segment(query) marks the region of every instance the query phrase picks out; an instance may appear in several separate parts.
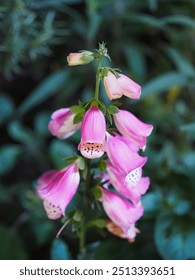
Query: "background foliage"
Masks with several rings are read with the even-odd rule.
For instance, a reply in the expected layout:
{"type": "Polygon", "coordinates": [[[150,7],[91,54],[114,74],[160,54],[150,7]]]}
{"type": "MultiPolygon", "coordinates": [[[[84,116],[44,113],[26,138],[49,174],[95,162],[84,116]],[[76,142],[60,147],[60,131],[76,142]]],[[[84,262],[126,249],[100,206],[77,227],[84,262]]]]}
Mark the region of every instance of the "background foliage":
{"type": "MultiPolygon", "coordinates": [[[[124,98],[124,108],[130,110],[145,122],[153,123],[155,129],[149,140],[145,154],[150,158],[144,172],[151,177],[151,188],[143,198],[145,209],[145,216],[137,223],[141,231],[134,244],[129,244],[101,229],[101,223],[96,222],[88,237],[88,250],[90,259],[195,259],[195,113],[194,81],[195,75],[194,61],[195,41],[195,4],[193,0],[150,0],[146,1],[120,0],[71,0],[0,0],[0,126],[1,130],[0,165],[0,259],[78,259],[78,242],[68,227],[62,234],[60,239],[54,238],[61,225],[60,221],[54,222],[47,219],[42,207],[42,203],[35,193],[36,178],[48,169],[63,167],[63,158],[74,153],[79,137],[76,133],[69,141],[61,142],[48,133],[47,125],[51,114],[56,109],[73,105],[77,99],[84,101],[93,96],[94,76],[91,66],[67,68],[66,57],[69,52],[76,52],[81,49],[95,50],[98,42],[105,41],[114,65],[143,86],[143,93],[140,101],[130,101],[124,98]]],[[[108,100],[102,88],[101,98],[108,104],[108,100]]],[[[76,205],[70,205],[73,209],[76,205]]]]}

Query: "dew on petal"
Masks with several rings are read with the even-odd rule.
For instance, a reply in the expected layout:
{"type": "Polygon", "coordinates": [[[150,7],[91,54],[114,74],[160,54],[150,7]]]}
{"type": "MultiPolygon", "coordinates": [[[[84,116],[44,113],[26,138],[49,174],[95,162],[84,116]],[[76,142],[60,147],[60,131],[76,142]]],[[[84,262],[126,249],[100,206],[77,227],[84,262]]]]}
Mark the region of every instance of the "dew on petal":
{"type": "Polygon", "coordinates": [[[47,214],[48,218],[54,220],[60,218],[62,214],[62,208],[61,210],[60,206],[57,206],[46,200],[44,200],[43,203],[44,208],[47,214]]]}
{"type": "Polygon", "coordinates": [[[125,177],[125,182],[129,183],[133,186],[136,186],[140,180],[142,175],[142,170],[141,168],[137,168],[133,170],[125,177]]]}
{"type": "Polygon", "coordinates": [[[80,146],[80,151],[83,156],[87,158],[92,159],[101,157],[104,153],[104,145],[99,143],[92,143],[86,142],[88,143],[82,143],[80,146]]]}

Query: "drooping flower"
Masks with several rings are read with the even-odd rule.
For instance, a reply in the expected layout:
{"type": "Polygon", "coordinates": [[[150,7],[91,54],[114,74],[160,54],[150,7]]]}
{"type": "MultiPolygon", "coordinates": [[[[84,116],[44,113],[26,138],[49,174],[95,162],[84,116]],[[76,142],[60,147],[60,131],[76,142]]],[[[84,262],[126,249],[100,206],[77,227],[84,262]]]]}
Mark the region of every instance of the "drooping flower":
{"type": "Polygon", "coordinates": [[[52,135],[53,135],[59,138],[60,139],[65,139],[69,137],[75,133],[81,126],[81,123],[75,124],[74,125],[73,119],[74,121],[75,114],[72,113],[69,108],[63,108],[56,111],[52,114],[51,119],[49,123],[48,128],[52,135]]]}
{"type": "Polygon", "coordinates": [[[69,66],[75,66],[85,64],[91,63],[90,62],[95,59],[94,58],[93,53],[89,51],[82,51],[84,52],[76,53],[70,53],[67,57],[67,61],[69,66]]]}
{"type": "Polygon", "coordinates": [[[121,97],[122,95],[121,89],[114,74],[109,71],[108,72],[107,77],[106,75],[103,79],[104,86],[107,93],[108,97],[110,100],[115,99],[117,99],[121,97]]]}
{"type": "Polygon", "coordinates": [[[140,201],[141,197],[147,190],[149,186],[150,182],[149,178],[147,177],[140,177],[136,169],[130,172],[132,178],[126,177],[125,179],[125,174],[120,173],[117,169],[113,167],[111,163],[107,163],[107,170],[110,182],[115,189],[121,194],[132,201],[133,205],[137,205],[140,201]]]}
{"type": "Polygon", "coordinates": [[[131,243],[135,241],[135,236],[136,238],[137,233],[140,233],[139,228],[138,230],[135,226],[135,224],[132,224],[128,231],[128,235],[124,233],[122,229],[120,227],[110,220],[108,222],[107,220],[106,226],[107,230],[111,233],[123,239],[127,239],[129,243],[131,243]]]}
{"type": "Polygon", "coordinates": [[[122,238],[132,239],[136,236],[135,225],[136,221],[138,221],[143,214],[144,209],[143,208],[141,204],[141,203],[135,206],[130,202],[118,194],[115,193],[101,188],[102,193],[102,197],[101,199],[103,206],[104,209],[106,213],[113,223],[119,227],[122,232],[123,236],[122,238]]]}
{"type": "Polygon", "coordinates": [[[133,176],[132,176],[134,172],[134,176],[136,175],[137,179],[139,176],[141,179],[141,169],[146,162],[147,161],[147,157],[141,157],[138,153],[133,150],[123,141],[122,141],[115,136],[113,136],[108,133],[107,134],[106,151],[109,159],[112,165],[121,172],[126,174],[126,178],[130,177],[129,178],[129,180],[131,180],[133,176]]]}
{"type": "Polygon", "coordinates": [[[74,162],[65,168],[61,170],[54,170],[48,171],[38,178],[37,192],[39,196],[43,201],[44,208],[46,212],[49,219],[57,219],[64,215],[66,208],[72,199],[76,192],[79,184],[80,178],[77,162],[74,162]]]}
{"type": "Polygon", "coordinates": [[[103,79],[104,85],[108,96],[110,100],[119,98],[123,95],[133,99],[139,99],[141,94],[141,86],[126,76],[122,74],[118,74],[118,77],[117,77],[110,71],[109,70],[107,74],[103,79]]]}
{"type": "Polygon", "coordinates": [[[141,94],[141,86],[125,75],[123,74],[119,74],[119,78],[117,80],[118,83],[121,88],[122,92],[122,94],[130,98],[135,99],[139,99],[141,94]]]}
{"type": "Polygon", "coordinates": [[[144,150],[146,146],[146,138],[151,134],[153,127],[151,124],[147,124],[141,121],[131,113],[129,111],[123,110],[119,110],[119,112],[115,114],[114,115],[114,122],[117,128],[121,134],[139,146],[139,148],[144,150]]]}
{"type": "Polygon", "coordinates": [[[98,108],[98,107],[94,105],[86,112],[83,118],[81,128],[81,140],[78,147],[81,153],[84,157],[92,159],[101,157],[104,153],[105,149],[105,145],[106,125],[105,118],[102,112],[98,108]]]}

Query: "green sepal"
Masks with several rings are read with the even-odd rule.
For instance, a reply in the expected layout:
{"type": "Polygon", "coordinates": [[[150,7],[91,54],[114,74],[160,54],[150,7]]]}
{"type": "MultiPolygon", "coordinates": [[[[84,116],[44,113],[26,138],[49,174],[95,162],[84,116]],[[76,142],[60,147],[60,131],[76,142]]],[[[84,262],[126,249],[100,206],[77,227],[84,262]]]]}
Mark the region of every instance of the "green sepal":
{"type": "Polygon", "coordinates": [[[76,114],[85,112],[85,110],[82,105],[74,105],[70,107],[70,111],[74,114],[76,115],[76,114]]]}
{"type": "Polygon", "coordinates": [[[75,124],[77,124],[81,122],[83,118],[85,111],[84,111],[82,112],[81,112],[75,115],[73,122],[75,124]]]}
{"type": "Polygon", "coordinates": [[[96,219],[91,221],[86,225],[88,228],[92,227],[105,228],[106,226],[106,221],[103,219],[96,219]]]}
{"type": "Polygon", "coordinates": [[[108,112],[112,115],[113,115],[119,112],[119,110],[117,106],[113,105],[109,105],[107,109],[108,112]]]}
{"type": "Polygon", "coordinates": [[[95,188],[91,189],[92,193],[95,198],[96,199],[100,199],[102,197],[102,193],[100,188],[98,187],[93,187],[95,188]]]}
{"type": "Polygon", "coordinates": [[[107,165],[105,160],[101,160],[100,162],[99,160],[98,166],[101,171],[107,170],[106,169],[107,165]]]}

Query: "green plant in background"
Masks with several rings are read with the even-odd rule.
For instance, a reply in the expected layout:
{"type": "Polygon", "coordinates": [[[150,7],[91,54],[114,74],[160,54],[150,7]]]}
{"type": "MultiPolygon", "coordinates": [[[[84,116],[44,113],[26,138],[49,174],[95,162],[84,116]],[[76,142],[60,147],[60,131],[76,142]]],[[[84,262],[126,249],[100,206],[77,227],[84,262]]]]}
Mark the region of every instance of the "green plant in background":
{"type": "MultiPolygon", "coordinates": [[[[0,116],[1,134],[0,165],[1,185],[0,189],[1,225],[0,235],[7,237],[1,245],[0,258],[59,258],[63,258],[76,257],[78,245],[74,238],[66,231],[62,233],[64,241],[52,243],[50,255],[50,245],[60,225],[46,220],[39,200],[34,193],[35,178],[48,169],[61,169],[64,163],[60,158],[71,156],[79,139],[77,132],[66,144],[50,137],[47,126],[52,111],[64,104],[71,107],[78,98],[84,102],[92,98],[93,80],[91,70],[87,65],[84,73],[80,67],[74,71],[64,66],[68,52],[80,49],[94,49],[99,41],[106,40],[114,64],[119,66],[126,74],[141,83],[143,90],[141,100],[130,103],[125,99],[124,109],[130,110],[142,119],[154,125],[155,129],[149,140],[149,146],[145,153],[150,159],[145,169],[146,174],[151,174],[151,188],[144,198],[145,215],[139,222],[138,226],[142,233],[137,238],[135,243],[127,246],[126,242],[104,233],[101,237],[93,232],[87,237],[92,259],[160,259],[194,259],[194,189],[194,171],[195,167],[194,144],[194,108],[195,104],[194,97],[194,32],[195,28],[194,15],[194,1],[154,1],[67,1],[62,1],[7,1],[0,4],[1,37],[0,116]],[[49,52],[38,52],[37,56],[29,56],[36,50],[30,41],[46,31],[44,22],[47,18],[51,24],[49,29],[53,31],[51,37],[39,44],[39,48],[49,48],[49,52]],[[34,14],[34,20],[27,25],[20,14],[26,15],[27,11],[34,14]],[[14,3],[22,3],[15,19],[11,20],[14,14],[14,3]],[[10,247],[11,241],[19,245],[14,254],[10,247]],[[29,35],[27,26],[34,31],[29,35]],[[15,28],[21,32],[14,32],[15,28]]],[[[108,102],[106,97],[104,103],[108,102]]]]}

